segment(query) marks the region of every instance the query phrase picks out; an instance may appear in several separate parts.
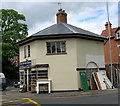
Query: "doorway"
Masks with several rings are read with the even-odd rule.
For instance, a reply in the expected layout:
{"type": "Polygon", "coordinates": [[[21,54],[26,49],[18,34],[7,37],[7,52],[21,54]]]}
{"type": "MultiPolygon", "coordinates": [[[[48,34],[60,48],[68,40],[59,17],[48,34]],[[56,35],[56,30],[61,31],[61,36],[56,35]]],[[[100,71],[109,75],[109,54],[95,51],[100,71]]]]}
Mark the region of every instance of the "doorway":
{"type": "Polygon", "coordinates": [[[93,74],[94,72],[98,72],[98,65],[94,62],[89,62],[87,65],[86,72],[88,85],[90,90],[96,90],[97,88],[97,86],[94,79],[93,74]]]}

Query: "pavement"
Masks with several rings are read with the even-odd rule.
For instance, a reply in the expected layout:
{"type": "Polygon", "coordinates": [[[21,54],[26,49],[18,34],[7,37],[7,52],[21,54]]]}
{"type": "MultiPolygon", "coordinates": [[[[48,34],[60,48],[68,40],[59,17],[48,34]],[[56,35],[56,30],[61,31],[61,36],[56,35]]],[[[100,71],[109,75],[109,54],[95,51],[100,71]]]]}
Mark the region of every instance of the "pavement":
{"type": "Polygon", "coordinates": [[[47,93],[40,93],[40,94],[28,92],[22,92],[24,93],[19,92],[19,88],[15,88],[12,86],[13,87],[9,87],[4,91],[2,93],[2,97],[0,101],[0,104],[8,105],[8,104],[12,106],[12,105],[16,104],[20,104],[17,106],[24,104],[24,105],[27,104],[36,104],[38,106],[42,106],[39,104],[74,104],[85,103],[86,105],[86,101],[89,103],[101,103],[101,101],[104,103],[111,103],[108,101],[110,100],[112,104],[113,103],[119,103],[117,102],[118,100],[118,88],[103,90],[102,91],[98,90],[92,90],[84,92],[84,91],[65,92],[53,92],[49,94],[47,93]],[[92,95],[92,99],[91,97],[92,95]],[[108,97],[109,99],[107,99],[108,97]]]}
{"type": "Polygon", "coordinates": [[[103,90],[90,90],[85,92],[83,91],[66,92],[53,92],[49,94],[47,93],[40,93],[40,94],[28,92],[22,92],[24,93],[19,92],[19,88],[14,88],[16,89],[13,89],[9,91],[6,90],[5,92],[4,90],[2,96],[4,97],[5,96],[10,98],[10,97],[14,98],[15,97],[21,97],[28,98],[33,97],[48,98],[53,98],[51,97],[56,98],[60,98],[65,97],[63,98],[68,97],[75,97],[80,96],[78,97],[83,96],[92,96],[99,95],[114,94],[112,93],[117,94],[118,94],[118,88],[103,90]]]}

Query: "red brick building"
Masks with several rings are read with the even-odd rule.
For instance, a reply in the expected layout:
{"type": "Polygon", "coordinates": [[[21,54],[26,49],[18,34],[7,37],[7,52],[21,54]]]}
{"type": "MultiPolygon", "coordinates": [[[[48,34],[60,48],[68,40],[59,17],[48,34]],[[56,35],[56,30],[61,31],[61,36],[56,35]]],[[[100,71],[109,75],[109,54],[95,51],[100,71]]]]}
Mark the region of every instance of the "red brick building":
{"type": "MultiPolygon", "coordinates": [[[[112,24],[110,22],[109,26],[110,24],[110,31],[111,45],[112,60],[113,72],[113,84],[116,88],[119,83],[120,77],[119,79],[120,75],[120,27],[112,28],[112,24]]],[[[111,74],[110,61],[110,53],[109,44],[109,40],[105,43],[104,47],[105,61],[106,67],[106,71],[109,78],[111,78],[111,74]]],[[[109,37],[108,24],[108,22],[106,22],[105,26],[105,30],[102,31],[101,36],[108,37],[109,37]]]]}

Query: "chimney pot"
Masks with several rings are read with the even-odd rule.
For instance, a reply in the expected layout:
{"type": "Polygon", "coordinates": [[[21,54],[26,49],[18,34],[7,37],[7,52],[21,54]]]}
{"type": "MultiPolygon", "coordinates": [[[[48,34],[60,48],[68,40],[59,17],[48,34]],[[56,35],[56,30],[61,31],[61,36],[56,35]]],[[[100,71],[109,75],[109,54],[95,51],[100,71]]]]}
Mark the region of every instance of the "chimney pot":
{"type": "MultiPolygon", "coordinates": [[[[108,37],[109,35],[108,23],[107,21],[105,25],[106,29],[106,37],[108,37]]],[[[110,37],[112,33],[111,29],[111,25],[112,25],[109,21],[110,30],[110,37]]]]}
{"type": "Polygon", "coordinates": [[[61,9],[58,10],[59,12],[63,10],[61,9]]]}
{"type": "Polygon", "coordinates": [[[65,10],[59,9],[57,15],[56,13],[57,19],[57,25],[60,21],[61,22],[67,23],[67,13],[65,13],[65,10]]]}

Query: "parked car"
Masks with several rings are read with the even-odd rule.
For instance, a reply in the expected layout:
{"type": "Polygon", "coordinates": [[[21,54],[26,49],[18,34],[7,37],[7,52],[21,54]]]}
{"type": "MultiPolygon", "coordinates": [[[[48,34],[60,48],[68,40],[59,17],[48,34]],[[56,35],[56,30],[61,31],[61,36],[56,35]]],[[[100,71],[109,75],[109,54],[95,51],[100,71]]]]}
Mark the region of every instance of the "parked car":
{"type": "Polygon", "coordinates": [[[19,81],[15,81],[14,83],[14,87],[17,88],[21,87],[20,86],[20,82],[19,81]]]}
{"type": "Polygon", "coordinates": [[[0,71],[0,89],[5,90],[6,90],[7,86],[6,78],[5,77],[4,73],[1,73],[0,71]]]}

